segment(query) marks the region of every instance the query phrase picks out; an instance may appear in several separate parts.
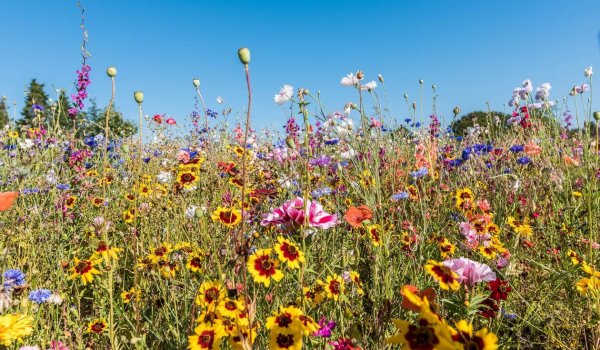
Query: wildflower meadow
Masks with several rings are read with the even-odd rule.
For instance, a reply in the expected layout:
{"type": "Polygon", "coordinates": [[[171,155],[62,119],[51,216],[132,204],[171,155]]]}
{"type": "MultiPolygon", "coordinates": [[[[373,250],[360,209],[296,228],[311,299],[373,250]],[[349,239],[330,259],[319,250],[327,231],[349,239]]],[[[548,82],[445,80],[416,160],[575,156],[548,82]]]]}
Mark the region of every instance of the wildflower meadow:
{"type": "MultiPolygon", "coordinates": [[[[82,16],[81,65],[73,75],[76,84],[51,102],[38,82],[32,81],[21,116],[11,111],[6,100],[0,106],[0,348],[28,350],[109,349],[337,349],[450,349],[479,350],[510,349],[600,349],[600,112],[593,109],[593,67],[581,67],[569,94],[558,94],[548,82],[515,77],[515,88],[504,95],[510,112],[437,111],[436,100],[388,95],[384,75],[371,71],[339,72],[339,86],[349,103],[329,107],[322,101],[327,91],[313,91],[283,80],[272,102],[287,110],[288,118],[277,121],[277,130],[253,128],[253,81],[262,77],[253,74],[252,48],[231,48],[231,54],[239,63],[239,85],[229,87],[245,94],[243,110],[233,112],[226,101],[205,99],[202,77],[188,79],[196,109],[186,117],[146,111],[143,85],[126,100],[116,100],[115,91],[121,84],[119,67],[97,67],[87,51],[88,37],[82,16]],[[113,96],[106,105],[98,106],[87,93],[92,83],[113,96]],[[137,115],[125,117],[114,106],[136,105],[137,115]],[[405,106],[401,111],[388,108],[390,99],[400,99],[405,106]],[[90,80],[91,71],[106,71],[102,79],[90,80]]],[[[421,91],[437,89],[422,80],[413,82],[421,91]]]]}

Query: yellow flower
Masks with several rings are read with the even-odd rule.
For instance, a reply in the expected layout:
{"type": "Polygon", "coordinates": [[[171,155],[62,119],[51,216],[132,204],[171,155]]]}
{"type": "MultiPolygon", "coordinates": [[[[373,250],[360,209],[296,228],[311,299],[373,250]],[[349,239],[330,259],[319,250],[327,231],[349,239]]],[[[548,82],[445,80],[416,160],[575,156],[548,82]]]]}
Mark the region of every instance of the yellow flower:
{"type": "Polygon", "coordinates": [[[233,227],[239,223],[242,219],[242,214],[240,210],[235,208],[227,208],[219,206],[212,214],[211,217],[213,221],[218,221],[227,227],[233,227]]]}
{"type": "Polygon", "coordinates": [[[381,226],[377,224],[372,224],[374,225],[370,225],[366,226],[367,232],[368,232],[372,242],[373,246],[378,247],[381,245],[381,226]]]}
{"type": "Polygon", "coordinates": [[[206,281],[201,284],[195,300],[195,303],[200,306],[208,308],[209,307],[218,305],[226,296],[226,292],[225,289],[219,281],[206,281]]]}
{"type": "Polygon", "coordinates": [[[117,248],[111,247],[104,242],[105,241],[100,241],[97,247],[92,256],[92,258],[103,258],[106,263],[106,264],[110,264],[110,262],[111,258],[117,260],[118,258],[118,253],[122,251],[122,249],[121,248],[117,248]]]}
{"type": "Polygon", "coordinates": [[[196,253],[191,253],[188,257],[186,264],[186,268],[193,272],[201,272],[202,270],[202,263],[203,259],[200,255],[196,253]]]}
{"type": "Polygon", "coordinates": [[[455,195],[456,208],[463,211],[467,211],[473,208],[475,201],[475,197],[471,189],[467,188],[458,189],[455,195]]]}
{"type": "Polygon", "coordinates": [[[305,262],[305,258],[303,253],[296,244],[280,236],[277,238],[278,242],[274,248],[278,255],[279,260],[286,263],[289,268],[296,269],[300,268],[300,264],[305,262]]]}
{"type": "Polygon", "coordinates": [[[466,349],[489,350],[494,350],[498,349],[498,340],[497,336],[486,328],[482,328],[473,334],[473,325],[464,320],[460,320],[456,325],[456,329],[449,327],[453,339],[455,343],[460,348],[466,349]],[[474,349],[472,346],[476,344],[474,349]]]}
{"type": "Polygon", "coordinates": [[[241,298],[235,299],[225,298],[218,304],[217,309],[220,317],[226,317],[236,319],[240,313],[244,311],[244,304],[241,298]]]}
{"type": "Polygon", "coordinates": [[[98,264],[102,260],[90,258],[89,260],[80,260],[77,258],[73,258],[73,267],[68,270],[71,272],[69,279],[72,280],[79,277],[84,285],[86,285],[93,282],[94,275],[98,275],[101,273],[94,266],[98,264]]]}
{"type": "Polygon", "coordinates": [[[73,196],[69,196],[65,201],[65,207],[69,209],[73,209],[75,204],[77,200],[77,197],[73,196]]]}
{"type": "Polygon", "coordinates": [[[269,338],[269,348],[272,350],[301,350],[303,344],[302,340],[302,336],[300,333],[290,332],[277,332],[271,331],[269,338]]]}
{"type": "Polygon", "coordinates": [[[324,300],[325,296],[325,284],[322,280],[318,279],[315,284],[312,288],[307,287],[303,287],[303,295],[305,299],[310,301],[311,303],[316,304],[320,303],[324,300]]]}
{"type": "Polygon", "coordinates": [[[438,246],[440,250],[442,258],[445,259],[452,256],[454,254],[455,250],[455,246],[447,239],[446,238],[442,238],[442,239],[438,244],[438,246]]]}
{"type": "Polygon", "coordinates": [[[131,300],[136,300],[134,301],[139,302],[141,299],[141,291],[136,289],[132,287],[129,291],[124,291],[121,293],[121,297],[123,301],[123,303],[127,304],[131,302],[131,300]]]}
{"type": "Polygon", "coordinates": [[[448,350],[453,350],[457,349],[454,344],[449,330],[447,325],[443,323],[437,315],[432,312],[428,300],[425,298],[421,307],[418,324],[414,325],[407,321],[403,320],[393,320],[397,330],[396,334],[385,341],[389,344],[402,344],[404,349],[425,349],[448,350]]]}
{"type": "Polygon", "coordinates": [[[33,321],[33,317],[21,314],[16,313],[12,314],[5,314],[0,316],[0,344],[8,347],[15,341],[21,341],[22,338],[31,334],[33,330],[32,325],[33,321]]]}
{"type": "Polygon", "coordinates": [[[94,320],[88,324],[88,327],[87,332],[90,333],[94,333],[99,334],[103,333],[106,329],[107,325],[106,321],[103,319],[96,319],[94,320]]]}
{"type": "Polygon", "coordinates": [[[172,245],[166,242],[163,242],[162,244],[156,247],[152,250],[151,254],[148,255],[148,257],[152,262],[156,264],[160,261],[167,261],[168,253],[169,255],[172,251],[172,245]]]}
{"type": "Polygon", "coordinates": [[[194,335],[188,337],[188,349],[193,350],[202,350],[206,349],[213,350],[217,350],[221,348],[222,338],[227,335],[225,331],[221,327],[217,327],[204,323],[202,323],[196,327],[194,331],[194,335]]]}
{"type": "Polygon", "coordinates": [[[358,272],[354,271],[350,271],[349,276],[351,280],[357,287],[357,292],[359,295],[363,295],[364,293],[364,291],[362,287],[362,281],[360,280],[360,276],[358,272]]]}
{"type": "Polygon", "coordinates": [[[594,293],[600,290],[600,279],[594,276],[589,277],[591,278],[583,278],[579,280],[576,284],[576,287],[579,293],[583,295],[587,295],[589,291],[590,292],[594,293]]]}
{"type": "Polygon", "coordinates": [[[457,290],[460,288],[460,284],[458,281],[458,275],[448,267],[440,263],[433,260],[429,260],[425,266],[425,270],[437,281],[442,289],[447,290],[457,290]]]}
{"type": "Polygon", "coordinates": [[[337,274],[333,274],[328,276],[326,280],[326,286],[325,288],[327,297],[336,301],[338,300],[339,296],[343,294],[345,289],[343,278],[337,274]]]}
{"type": "Polygon", "coordinates": [[[253,278],[256,283],[263,283],[265,287],[269,287],[271,279],[278,282],[285,276],[278,268],[279,264],[277,260],[270,257],[271,249],[260,249],[255,252],[249,257],[247,267],[253,278]]]}

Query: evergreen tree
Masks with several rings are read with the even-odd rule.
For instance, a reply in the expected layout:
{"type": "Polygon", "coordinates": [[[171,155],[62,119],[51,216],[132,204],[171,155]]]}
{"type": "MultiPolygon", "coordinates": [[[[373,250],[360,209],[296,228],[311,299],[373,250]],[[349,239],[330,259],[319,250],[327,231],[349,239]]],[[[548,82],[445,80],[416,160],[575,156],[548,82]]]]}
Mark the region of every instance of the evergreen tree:
{"type": "Polygon", "coordinates": [[[6,99],[4,96],[0,101],[0,128],[2,128],[9,123],[9,114],[8,109],[6,103],[6,99]]]}
{"type": "MultiPolygon", "coordinates": [[[[137,132],[137,127],[133,122],[124,119],[123,114],[117,110],[114,104],[109,114],[109,118],[110,138],[121,138],[131,136],[137,132]]],[[[87,122],[84,132],[86,136],[92,136],[100,134],[104,135],[105,131],[105,126],[106,108],[98,108],[96,101],[91,99],[91,105],[85,115],[86,119],[90,122],[87,122]]]]}
{"type": "Polygon", "coordinates": [[[18,121],[18,125],[32,125],[37,112],[41,115],[47,115],[50,113],[48,103],[48,96],[44,90],[44,84],[37,83],[36,79],[32,79],[29,85],[25,99],[25,105],[21,113],[23,118],[18,121]]]}

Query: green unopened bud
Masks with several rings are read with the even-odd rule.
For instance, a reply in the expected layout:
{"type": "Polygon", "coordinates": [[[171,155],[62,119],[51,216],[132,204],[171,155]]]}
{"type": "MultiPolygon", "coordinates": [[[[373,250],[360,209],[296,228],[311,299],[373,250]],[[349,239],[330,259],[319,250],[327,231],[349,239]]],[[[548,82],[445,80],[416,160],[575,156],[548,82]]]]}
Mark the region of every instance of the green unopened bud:
{"type": "Polygon", "coordinates": [[[199,218],[203,217],[206,211],[206,209],[202,208],[196,208],[195,213],[194,211],[195,217],[199,218]]]}
{"type": "Polygon", "coordinates": [[[416,101],[414,101],[413,100],[412,105],[413,110],[415,110],[417,106],[416,101]]]}
{"type": "Polygon", "coordinates": [[[200,80],[198,79],[193,79],[192,82],[193,84],[197,89],[200,85],[200,80]]]}
{"type": "Polygon", "coordinates": [[[458,116],[456,115],[460,114],[461,110],[459,106],[456,106],[453,110],[453,111],[454,116],[458,116]]]}
{"type": "Polygon", "coordinates": [[[356,103],[352,103],[351,106],[352,109],[357,110],[358,110],[358,105],[356,103]]]}
{"type": "Polygon", "coordinates": [[[245,65],[249,64],[251,59],[251,57],[250,52],[248,48],[240,48],[238,51],[238,56],[242,64],[243,63],[245,65]]]}
{"type": "Polygon", "coordinates": [[[600,120],[600,111],[595,111],[593,114],[593,119],[594,117],[595,121],[599,122],[600,120]]]}
{"type": "Polygon", "coordinates": [[[296,145],[292,137],[288,136],[285,141],[287,145],[289,148],[294,150],[296,149],[296,145]]]}
{"type": "Polygon", "coordinates": [[[403,96],[405,99],[408,99],[408,94],[405,93],[403,96]]]}
{"type": "Polygon", "coordinates": [[[128,144],[122,144],[121,146],[121,150],[125,153],[129,153],[130,152],[130,148],[128,144]]]}
{"type": "Polygon", "coordinates": [[[144,95],[142,91],[135,91],[134,94],[134,98],[137,103],[140,104],[142,103],[144,99],[144,95]]]}
{"type": "Polygon", "coordinates": [[[424,81],[425,80],[420,79],[419,82],[420,85],[423,85],[424,81]]]}
{"type": "Polygon", "coordinates": [[[112,67],[108,67],[106,72],[109,77],[112,78],[116,77],[117,75],[117,70],[116,68],[111,66],[112,67]]]}

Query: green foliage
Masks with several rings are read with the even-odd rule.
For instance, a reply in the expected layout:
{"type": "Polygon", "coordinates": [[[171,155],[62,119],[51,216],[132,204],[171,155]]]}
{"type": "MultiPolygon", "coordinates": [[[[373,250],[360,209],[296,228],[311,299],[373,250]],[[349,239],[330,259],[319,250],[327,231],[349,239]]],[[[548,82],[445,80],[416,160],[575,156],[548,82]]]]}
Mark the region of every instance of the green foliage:
{"type": "Polygon", "coordinates": [[[23,118],[17,121],[18,125],[32,125],[36,116],[36,114],[32,108],[34,104],[40,105],[44,109],[41,114],[49,112],[48,96],[44,90],[44,84],[38,83],[36,79],[32,79],[28,87],[27,92],[25,99],[25,105],[22,110],[21,114],[23,118]]]}
{"type": "Polygon", "coordinates": [[[474,126],[475,124],[499,131],[504,130],[503,126],[510,117],[510,115],[501,112],[495,111],[486,112],[482,111],[474,111],[462,116],[451,123],[451,127],[455,135],[460,136],[464,136],[469,128],[474,126]],[[495,122],[499,119],[500,123],[495,122]]]}
{"type": "MultiPolygon", "coordinates": [[[[127,137],[137,133],[137,126],[132,122],[125,119],[122,113],[117,110],[115,106],[113,106],[110,111],[109,116],[109,125],[111,138],[117,137],[120,138],[127,137]]],[[[83,131],[83,134],[88,135],[104,134],[105,128],[106,108],[98,108],[96,101],[92,98],[91,102],[91,106],[85,114],[87,121],[86,125],[83,131]]]]}
{"type": "Polygon", "coordinates": [[[4,127],[9,121],[9,117],[8,110],[6,105],[5,98],[1,99],[3,100],[0,100],[0,128],[4,127]]]}

